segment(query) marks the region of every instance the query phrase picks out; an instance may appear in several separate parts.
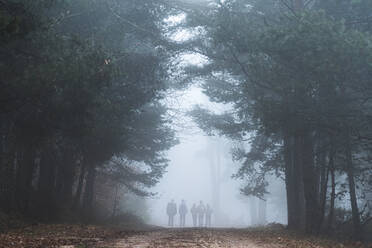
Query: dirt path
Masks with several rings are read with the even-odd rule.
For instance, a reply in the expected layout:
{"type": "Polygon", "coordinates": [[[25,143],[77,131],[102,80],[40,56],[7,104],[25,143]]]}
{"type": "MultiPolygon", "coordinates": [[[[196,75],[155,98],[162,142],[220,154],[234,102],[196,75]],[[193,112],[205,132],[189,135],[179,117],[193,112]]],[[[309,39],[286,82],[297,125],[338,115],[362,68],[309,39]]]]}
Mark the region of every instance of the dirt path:
{"type": "Polygon", "coordinates": [[[255,241],[254,241],[238,232],[228,229],[165,229],[163,230],[149,231],[136,234],[120,239],[116,239],[100,243],[97,247],[102,248],[114,247],[119,248],[150,248],[167,247],[171,248],[194,247],[217,248],[221,247],[226,248],[234,247],[241,248],[279,248],[283,246],[271,244],[265,244],[255,241]]]}
{"type": "Polygon", "coordinates": [[[359,242],[346,241],[342,243],[336,241],[313,236],[303,235],[289,232],[281,226],[260,228],[232,229],[201,229],[195,228],[177,229],[167,229],[151,226],[144,226],[135,228],[133,224],[127,227],[121,226],[96,226],[90,225],[44,224],[40,224],[12,230],[5,233],[0,233],[0,247],[3,248],[160,248],[164,247],[171,248],[199,247],[200,248],[228,248],[232,247],[241,248],[351,248],[372,248],[372,244],[365,244],[364,246],[359,242]]]}

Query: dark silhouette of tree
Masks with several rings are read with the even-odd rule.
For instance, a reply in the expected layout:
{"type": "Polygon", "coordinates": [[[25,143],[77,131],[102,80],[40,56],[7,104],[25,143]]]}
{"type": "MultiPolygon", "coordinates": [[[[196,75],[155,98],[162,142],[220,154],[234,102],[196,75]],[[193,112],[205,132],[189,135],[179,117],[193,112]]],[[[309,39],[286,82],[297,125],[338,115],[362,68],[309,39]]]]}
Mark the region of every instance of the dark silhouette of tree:
{"type": "MultiPolygon", "coordinates": [[[[318,233],[323,225],[326,206],[326,199],[330,170],[332,175],[332,201],[334,205],[334,185],[335,155],[339,164],[337,168],[347,176],[348,191],[350,197],[354,237],[360,240],[362,233],[358,203],[357,180],[362,164],[355,161],[355,157],[369,151],[370,147],[356,137],[363,130],[369,115],[368,101],[363,91],[369,91],[371,68],[368,61],[371,55],[369,34],[364,32],[365,27],[361,27],[359,31],[351,28],[344,22],[333,18],[318,9],[323,5],[307,5],[300,1],[284,1],[278,5],[268,2],[264,3],[252,1],[225,1],[209,14],[210,21],[199,20],[207,32],[208,42],[194,42],[201,54],[210,57],[210,63],[200,70],[196,70],[196,74],[205,78],[202,88],[212,101],[231,104],[233,111],[217,115],[209,111],[197,108],[190,113],[205,131],[227,136],[240,141],[249,140],[252,147],[249,152],[235,151],[235,158],[242,161],[242,166],[235,177],[247,180],[247,185],[241,190],[244,194],[262,197],[266,192],[266,175],[274,171],[285,177],[288,212],[288,227],[292,229],[303,229],[310,233],[318,233]]],[[[361,1],[359,7],[368,3],[361,1]]],[[[369,137],[369,131],[364,134],[369,137]]]]}
{"type": "Polygon", "coordinates": [[[176,143],[175,136],[167,117],[166,107],[160,103],[169,87],[166,76],[166,60],[168,55],[165,49],[159,51],[159,42],[162,38],[161,22],[169,9],[154,1],[41,1],[0,1],[1,55],[0,69],[1,73],[0,113],[1,117],[0,206],[3,211],[15,211],[44,220],[52,220],[71,210],[77,211],[81,209],[87,219],[93,216],[96,178],[102,174],[110,174],[112,179],[137,194],[148,195],[146,189],[155,185],[164,173],[167,162],[163,153],[176,143]],[[147,168],[138,171],[130,166],[139,162],[147,168]],[[130,162],[118,163],[123,158],[130,162]]]}

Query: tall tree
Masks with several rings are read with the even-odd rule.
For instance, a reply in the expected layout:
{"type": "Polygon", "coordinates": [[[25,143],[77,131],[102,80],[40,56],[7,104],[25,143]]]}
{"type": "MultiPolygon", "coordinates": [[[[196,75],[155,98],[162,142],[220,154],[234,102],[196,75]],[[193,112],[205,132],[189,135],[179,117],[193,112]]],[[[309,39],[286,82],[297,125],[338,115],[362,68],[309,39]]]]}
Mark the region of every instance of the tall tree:
{"type": "MultiPolygon", "coordinates": [[[[295,229],[300,228],[312,233],[318,233],[322,224],[322,198],[319,192],[320,185],[319,174],[326,166],[321,157],[323,153],[317,147],[322,137],[326,142],[322,149],[329,150],[328,140],[333,136],[343,137],[339,149],[353,150],[346,141],[352,137],[344,136],[348,126],[353,130],[361,130],[359,126],[366,116],[366,109],[360,107],[364,98],[360,89],[370,82],[369,76],[371,69],[368,61],[371,55],[369,34],[348,29],[342,21],[337,21],[316,10],[305,11],[306,6],[297,1],[293,1],[293,5],[278,7],[275,15],[267,15],[271,12],[258,12],[256,7],[268,7],[254,2],[247,6],[248,1],[225,1],[212,13],[213,21],[205,24],[211,42],[199,44],[200,52],[210,57],[210,63],[200,73],[208,76],[203,86],[212,101],[233,104],[234,114],[214,115],[198,108],[191,113],[205,130],[217,129],[222,134],[244,140],[249,132],[257,139],[252,139],[253,145],[261,141],[260,137],[265,137],[274,148],[268,147],[249,152],[240,174],[252,177],[245,192],[249,194],[265,194],[265,172],[274,168],[264,162],[276,157],[284,173],[287,188],[288,222],[289,227],[295,229]]],[[[354,226],[354,237],[360,238],[360,225],[353,172],[356,169],[352,163],[352,156],[349,152],[347,170],[354,226]]]]}

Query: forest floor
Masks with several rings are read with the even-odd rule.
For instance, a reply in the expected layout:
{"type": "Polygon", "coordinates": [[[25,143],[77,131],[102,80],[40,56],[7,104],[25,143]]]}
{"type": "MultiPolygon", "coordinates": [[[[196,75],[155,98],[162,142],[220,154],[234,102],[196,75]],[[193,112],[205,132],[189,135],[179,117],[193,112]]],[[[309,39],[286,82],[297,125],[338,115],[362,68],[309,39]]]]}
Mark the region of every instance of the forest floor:
{"type": "Polygon", "coordinates": [[[340,248],[352,248],[365,247],[372,248],[372,244],[368,245],[363,245],[359,243],[342,243],[313,237],[303,236],[292,234],[284,230],[274,230],[269,228],[253,229],[204,229],[192,228],[178,229],[152,228],[148,227],[141,230],[131,230],[127,228],[74,225],[47,225],[42,224],[15,230],[0,234],[0,247],[5,248],[18,248],[22,247],[33,248],[46,247],[69,248],[107,248],[111,247],[122,248],[143,248],[172,247],[176,248],[187,247],[219,247],[228,248],[232,247],[245,248],[327,248],[331,247],[340,248]]]}

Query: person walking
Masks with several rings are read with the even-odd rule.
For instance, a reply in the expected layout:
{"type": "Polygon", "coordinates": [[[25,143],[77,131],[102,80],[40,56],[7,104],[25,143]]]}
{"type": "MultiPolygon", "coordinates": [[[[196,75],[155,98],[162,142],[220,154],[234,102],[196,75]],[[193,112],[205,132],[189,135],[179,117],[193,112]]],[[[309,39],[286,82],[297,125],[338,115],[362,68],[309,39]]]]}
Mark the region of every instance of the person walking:
{"type": "Polygon", "coordinates": [[[209,204],[207,204],[206,209],[206,225],[207,227],[211,227],[211,218],[213,211],[211,207],[210,208],[209,204]]]}
{"type": "Polygon", "coordinates": [[[174,225],[174,217],[177,213],[177,208],[176,204],[173,199],[167,204],[167,208],[166,210],[168,217],[168,226],[173,227],[174,225]]]}
{"type": "Polygon", "coordinates": [[[198,215],[199,227],[203,227],[204,225],[204,219],[205,211],[206,211],[205,207],[203,203],[203,201],[200,201],[199,205],[198,206],[198,215]]]}
{"type": "Polygon", "coordinates": [[[179,207],[180,221],[180,227],[185,227],[185,222],[187,212],[188,214],[188,209],[186,204],[184,199],[183,201],[182,199],[182,201],[179,207]]]}
{"type": "Polygon", "coordinates": [[[195,203],[194,203],[190,211],[192,215],[193,222],[193,226],[196,227],[197,225],[197,221],[198,209],[195,203]]]}

